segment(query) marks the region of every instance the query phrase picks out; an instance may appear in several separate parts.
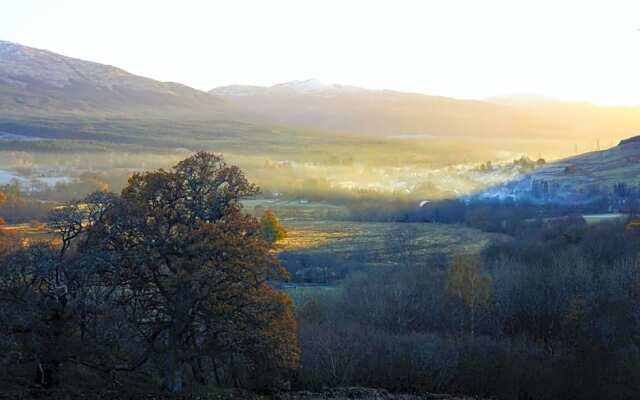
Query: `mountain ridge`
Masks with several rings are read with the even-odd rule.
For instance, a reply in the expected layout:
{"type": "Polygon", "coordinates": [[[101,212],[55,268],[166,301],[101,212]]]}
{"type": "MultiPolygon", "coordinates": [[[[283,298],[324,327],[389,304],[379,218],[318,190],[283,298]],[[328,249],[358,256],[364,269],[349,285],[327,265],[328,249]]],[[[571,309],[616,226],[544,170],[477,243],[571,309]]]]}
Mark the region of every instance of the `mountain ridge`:
{"type": "Polygon", "coordinates": [[[640,108],[602,106],[580,102],[569,102],[541,96],[508,96],[479,100],[470,100],[391,90],[375,90],[343,85],[327,84],[312,80],[286,82],[270,86],[256,86],[234,85],[215,88],[208,92],[226,99],[244,109],[260,115],[269,122],[299,127],[370,134],[378,136],[401,136],[459,138],[497,138],[513,140],[531,140],[535,138],[562,142],[565,149],[579,146],[583,148],[600,141],[604,143],[616,141],[640,131],[640,108]]]}
{"type": "Polygon", "coordinates": [[[422,135],[461,136],[468,135],[471,128],[481,135],[497,133],[501,135],[509,134],[509,129],[503,129],[501,121],[509,121],[509,125],[526,125],[526,113],[511,107],[477,100],[467,100],[390,90],[376,90],[337,84],[324,84],[314,79],[285,82],[268,87],[239,85],[222,86],[213,89],[208,93],[224,98],[248,111],[264,116],[270,122],[301,127],[389,136],[411,134],[422,135]]]}
{"type": "Polygon", "coordinates": [[[578,103],[546,102],[532,106],[517,106],[480,100],[468,100],[389,90],[376,90],[336,84],[327,84],[314,79],[286,82],[268,87],[241,85],[222,86],[206,92],[178,83],[157,81],[130,73],[117,67],[82,60],[6,41],[0,41],[0,115],[22,118],[39,117],[89,116],[101,118],[107,116],[133,116],[143,118],[222,120],[286,126],[297,129],[310,129],[376,137],[425,138],[528,141],[543,140],[560,142],[566,155],[569,148],[590,146],[602,139],[603,144],[616,141],[640,131],[640,112],[635,108],[606,108],[578,103]]]}
{"type": "Polygon", "coordinates": [[[7,41],[0,41],[0,107],[5,112],[10,111],[34,113],[46,113],[50,112],[76,114],[88,113],[101,114],[158,114],[163,113],[192,115],[197,114],[209,115],[242,114],[238,109],[223,99],[176,82],[162,82],[132,74],[117,67],[83,60],[62,55],[46,50],[34,48],[7,41]]]}

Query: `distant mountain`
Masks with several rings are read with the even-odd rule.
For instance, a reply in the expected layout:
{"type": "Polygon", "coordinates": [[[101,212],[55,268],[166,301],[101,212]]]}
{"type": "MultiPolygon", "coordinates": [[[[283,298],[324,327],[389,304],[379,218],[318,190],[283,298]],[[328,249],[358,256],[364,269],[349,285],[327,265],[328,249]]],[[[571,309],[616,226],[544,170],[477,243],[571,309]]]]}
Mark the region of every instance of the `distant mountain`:
{"type": "Polygon", "coordinates": [[[368,90],[351,86],[332,84],[327,84],[315,79],[308,79],[308,80],[285,82],[270,87],[241,85],[232,85],[215,88],[209,92],[214,95],[233,98],[238,97],[263,96],[285,96],[312,95],[326,97],[333,97],[341,94],[350,93],[362,93],[369,92],[368,90]]]}
{"type": "Polygon", "coordinates": [[[235,121],[237,126],[245,123],[258,124],[266,131],[266,125],[283,125],[289,127],[386,137],[451,138],[480,140],[491,139],[503,142],[507,139],[519,142],[525,147],[543,140],[563,149],[561,154],[566,154],[577,145],[582,149],[593,147],[597,141],[607,144],[640,131],[640,108],[599,107],[588,104],[535,99],[493,99],[489,101],[464,100],[388,90],[373,90],[344,85],[326,84],[314,79],[288,82],[268,87],[236,85],[215,88],[209,94],[178,83],[162,82],[134,75],[116,67],[76,59],[10,42],[0,41],[0,116],[23,120],[36,116],[63,118],[70,116],[87,117],[135,117],[140,121],[152,118],[175,120],[187,118],[203,121],[235,121]]]}
{"type": "MultiPolygon", "coordinates": [[[[523,95],[500,96],[496,97],[492,97],[484,99],[485,101],[497,104],[505,105],[510,106],[523,107],[556,104],[567,103],[567,102],[555,98],[539,95],[533,95],[521,94],[523,95]]],[[[581,104],[587,104],[586,102],[581,104]]]]}
{"type": "Polygon", "coordinates": [[[562,141],[565,147],[569,144],[579,144],[581,148],[594,145],[597,140],[607,143],[630,135],[640,130],[640,108],[622,107],[600,107],[585,103],[569,102],[538,96],[512,96],[488,99],[483,101],[465,100],[386,90],[371,90],[349,86],[325,84],[312,79],[304,81],[294,81],[266,87],[236,85],[216,88],[209,92],[224,98],[273,122],[290,125],[388,136],[427,135],[435,137],[492,138],[505,138],[521,140],[534,140],[538,138],[562,141]]]}
{"type": "Polygon", "coordinates": [[[527,114],[510,107],[481,101],[463,100],[387,90],[372,90],[344,85],[326,84],[314,79],[308,80],[287,82],[268,87],[235,85],[215,88],[208,93],[225,98],[250,111],[257,113],[272,122],[297,126],[389,136],[400,135],[439,135],[446,136],[511,135],[528,127],[527,114]]]}
{"type": "Polygon", "coordinates": [[[134,75],[115,67],[63,56],[49,51],[23,46],[12,42],[0,41],[0,110],[4,112],[74,114],[82,113],[155,114],[197,114],[211,116],[239,112],[223,99],[178,83],[162,82],[134,75]]]}

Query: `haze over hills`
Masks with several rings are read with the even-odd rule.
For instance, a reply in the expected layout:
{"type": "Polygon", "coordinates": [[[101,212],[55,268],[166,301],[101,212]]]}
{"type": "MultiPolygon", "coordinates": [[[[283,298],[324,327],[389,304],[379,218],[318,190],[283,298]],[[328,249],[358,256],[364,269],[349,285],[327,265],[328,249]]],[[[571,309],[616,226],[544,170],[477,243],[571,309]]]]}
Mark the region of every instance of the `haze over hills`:
{"type": "Polygon", "coordinates": [[[172,113],[179,114],[200,114],[208,116],[239,115],[238,111],[222,99],[178,83],[162,82],[134,75],[115,67],[64,56],[48,51],[33,48],[10,42],[0,41],[0,109],[4,112],[12,112],[42,114],[52,113],[63,114],[107,114],[111,113],[140,114],[172,113]]]}
{"type": "Polygon", "coordinates": [[[215,88],[210,93],[227,99],[274,122],[292,125],[391,136],[409,134],[476,138],[489,137],[569,140],[584,146],[585,142],[591,144],[600,139],[603,144],[627,137],[640,129],[640,109],[631,107],[601,107],[586,103],[568,102],[537,96],[513,96],[488,99],[483,101],[465,100],[388,90],[371,90],[352,86],[324,84],[314,79],[303,81],[294,81],[266,87],[235,85],[215,88]]]}
{"type": "Polygon", "coordinates": [[[0,126],[6,133],[55,138],[104,140],[122,142],[150,143],[162,136],[162,141],[176,143],[187,137],[196,141],[225,135],[225,143],[246,146],[239,138],[254,135],[261,144],[269,141],[276,124],[307,143],[316,142],[326,135],[334,137],[355,133],[369,137],[392,139],[430,139],[455,140],[474,147],[491,143],[495,151],[542,153],[557,157],[596,148],[598,142],[603,148],[640,131],[640,110],[629,107],[606,107],[536,98],[496,98],[482,101],[457,99],[388,90],[374,90],[345,85],[326,84],[314,79],[288,82],[269,87],[234,85],[215,88],[208,93],[177,83],[161,82],[131,74],[119,68],[72,58],[10,42],[0,41],[0,112],[3,116],[0,126]],[[100,126],[84,129],[85,121],[119,118],[117,138],[106,137],[113,134],[110,123],[99,122],[100,126]],[[57,132],[44,132],[52,126],[62,127],[57,132]],[[207,122],[194,127],[191,121],[207,122]],[[31,125],[39,118],[47,119],[38,121],[36,129],[31,125]],[[148,121],[164,121],[159,125],[148,121]]]}
{"type": "Polygon", "coordinates": [[[448,136],[517,135],[521,132],[531,130],[526,113],[504,106],[481,101],[463,100],[387,90],[372,90],[344,85],[326,84],[314,79],[303,81],[293,81],[266,87],[236,85],[214,88],[210,93],[227,99],[274,122],[298,126],[390,136],[410,134],[448,136]]]}

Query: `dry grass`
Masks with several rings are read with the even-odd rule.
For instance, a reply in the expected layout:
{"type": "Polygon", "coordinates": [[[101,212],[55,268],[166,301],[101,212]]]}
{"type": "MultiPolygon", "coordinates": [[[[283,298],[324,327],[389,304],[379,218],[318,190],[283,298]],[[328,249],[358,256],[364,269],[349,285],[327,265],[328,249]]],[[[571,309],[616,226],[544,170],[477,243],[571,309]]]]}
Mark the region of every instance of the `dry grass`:
{"type": "Polygon", "coordinates": [[[283,222],[288,231],[288,238],[278,244],[281,251],[328,254],[347,260],[360,261],[367,260],[373,264],[381,264],[396,263],[403,254],[393,247],[394,237],[408,230],[412,236],[411,257],[424,258],[437,253],[443,253],[448,255],[459,254],[472,254],[480,252],[493,240],[501,240],[504,236],[482,232],[478,230],[457,225],[448,225],[425,223],[369,223],[345,221],[304,221],[288,220],[283,222]]]}
{"type": "Polygon", "coordinates": [[[37,242],[50,242],[55,241],[55,236],[53,232],[47,229],[45,225],[41,224],[20,224],[4,225],[0,226],[0,231],[9,234],[19,237],[22,244],[26,245],[37,242]]]}

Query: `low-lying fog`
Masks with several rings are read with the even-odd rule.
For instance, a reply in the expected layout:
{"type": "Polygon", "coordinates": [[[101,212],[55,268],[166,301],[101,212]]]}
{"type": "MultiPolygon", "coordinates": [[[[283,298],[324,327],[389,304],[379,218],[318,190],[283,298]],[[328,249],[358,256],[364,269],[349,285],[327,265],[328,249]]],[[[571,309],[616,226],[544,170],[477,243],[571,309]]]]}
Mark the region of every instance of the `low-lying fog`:
{"type": "MultiPolygon", "coordinates": [[[[261,187],[264,197],[285,197],[301,199],[306,198],[330,202],[335,201],[353,200],[358,197],[403,197],[419,201],[463,196],[516,178],[539,166],[536,162],[525,157],[491,163],[467,162],[456,164],[439,165],[435,163],[404,163],[399,159],[377,163],[370,160],[360,161],[352,158],[332,159],[327,162],[277,159],[266,156],[249,156],[233,154],[224,154],[227,160],[242,167],[250,179],[261,187]]],[[[184,150],[178,152],[137,154],[131,153],[89,153],[35,154],[24,152],[2,152],[0,159],[0,186],[18,182],[23,192],[38,192],[40,197],[48,197],[47,192],[57,192],[51,199],[64,200],[82,196],[93,190],[106,190],[119,191],[133,172],[145,170],[170,167],[186,156],[184,150]]]]}
{"type": "Polygon", "coordinates": [[[71,183],[73,179],[69,176],[65,176],[25,175],[27,176],[21,175],[14,171],[4,170],[0,170],[0,186],[9,185],[14,183],[18,183],[24,191],[30,192],[35,191],[41,191],[47,188],[53,187],[59,184],[71,183]]]}

